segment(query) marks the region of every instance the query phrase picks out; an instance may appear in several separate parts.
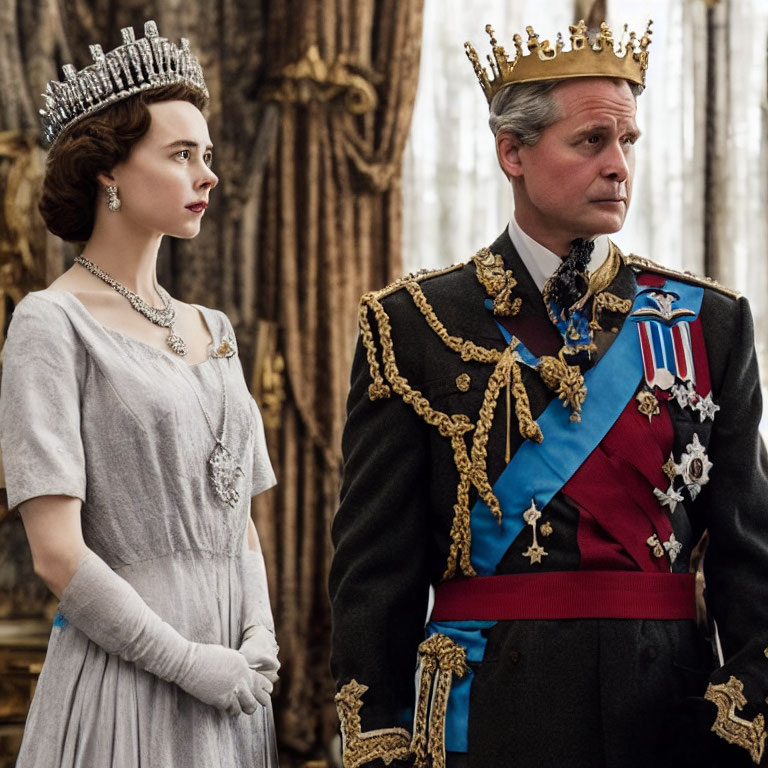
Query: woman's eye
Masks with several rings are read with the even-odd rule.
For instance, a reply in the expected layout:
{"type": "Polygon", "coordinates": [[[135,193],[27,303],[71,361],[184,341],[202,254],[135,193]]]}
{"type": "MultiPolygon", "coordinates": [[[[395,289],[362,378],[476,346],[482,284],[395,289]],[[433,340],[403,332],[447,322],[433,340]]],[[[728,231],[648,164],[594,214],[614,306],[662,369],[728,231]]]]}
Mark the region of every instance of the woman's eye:
{"type": "Polygon", "coordinates": [[[191,154],[189,149],[185,149],[178,152],[177,155],[180,159],[186,160],[190,159],[191,154]]]}
{"type": "Polygon", "coordinates": [[[204,155],[204,161],[207,167],[211,167],[213,159],[213,153],[211,152],[206,152],[204,155]]]}

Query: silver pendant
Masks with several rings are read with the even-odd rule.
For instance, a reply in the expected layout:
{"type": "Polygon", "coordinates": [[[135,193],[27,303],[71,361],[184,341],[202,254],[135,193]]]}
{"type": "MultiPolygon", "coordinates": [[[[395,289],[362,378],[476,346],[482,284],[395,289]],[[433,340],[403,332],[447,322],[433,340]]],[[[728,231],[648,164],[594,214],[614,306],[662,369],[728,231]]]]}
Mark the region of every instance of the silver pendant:
{"type": "Polygon", "coordinates": [[[172,351],[181,357],[185,357],[188,352],[187,346],[183,339],[172,329],[166,340],[167,344],[172,351]]]}
{"type": "Polygon", "coordinates": [[[237,487],[244,475],[242,470],[238,465],[234,457],[230,452],[219,440],[208,458],[209,470],[209,476],[216,495],[226,504],[231,507],[235,507],[240,499],[240,492],[237,487]]]}

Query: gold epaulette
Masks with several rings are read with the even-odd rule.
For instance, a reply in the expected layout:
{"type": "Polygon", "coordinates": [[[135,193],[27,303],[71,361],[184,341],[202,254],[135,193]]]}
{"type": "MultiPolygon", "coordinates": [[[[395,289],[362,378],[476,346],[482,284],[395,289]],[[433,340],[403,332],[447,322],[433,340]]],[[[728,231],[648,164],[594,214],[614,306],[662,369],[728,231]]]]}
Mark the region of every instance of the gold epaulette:
{"type": "Polygon", "coordinates": [[[633,254],[629,254],[624,257],[628,265],[636,271],[648,271],[704,287],[712,289],[731,298],[738,299],[741,295],[739,292],[724,286],[711,278],[699,276],[692,273],[675,270],[648,259],[637,256],[633,254]]]}
{"type": "Polygon", "coordinates": [[[445,268],[427,269],[422,269],[404,276],[398,279],[381,289],[370,292],[367,296],[372,295],[375,299],[379,300],[399,290],[409,283],[417,282],[417,283],[429,278],[435,277],[455,271],[465,266],[465,263],[459,263],[445,268]]]}

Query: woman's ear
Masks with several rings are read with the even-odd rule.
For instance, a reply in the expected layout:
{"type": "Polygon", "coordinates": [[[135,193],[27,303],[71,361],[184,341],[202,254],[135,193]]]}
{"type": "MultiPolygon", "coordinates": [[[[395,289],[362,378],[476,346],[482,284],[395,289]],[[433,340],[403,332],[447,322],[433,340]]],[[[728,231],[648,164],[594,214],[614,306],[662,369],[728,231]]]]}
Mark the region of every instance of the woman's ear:
{"type": "Polygon", "coordinates": [[[507,132],[499,132],[496,136],[496,145],[497,157],[500,167],[509,179],[515,178],[523,176],[523,172],[522,163],[520,157],[520,149],[523,145],[514,133],[507,132]]]}
{"type": "Polygon", "coordinates": [[[114,178],[112,175],[105,173],[101,173],[97,175],[97,179],[103,187],[110,186],[114,186],[116,183],[114,178]]]}

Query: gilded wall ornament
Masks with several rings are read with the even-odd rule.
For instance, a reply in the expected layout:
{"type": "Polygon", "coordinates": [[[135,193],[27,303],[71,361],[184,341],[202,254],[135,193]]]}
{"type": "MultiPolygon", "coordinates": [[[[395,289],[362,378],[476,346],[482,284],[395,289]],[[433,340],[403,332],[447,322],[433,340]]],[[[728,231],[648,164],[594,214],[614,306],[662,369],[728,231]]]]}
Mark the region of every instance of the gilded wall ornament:
{"type": "Polygon", "coordinates": [[[314,102],[328,102],[341,96],[345,109],[355,116],[373,111],[377,107],[378,99],[373,82],[375,78],[373,73],[364,73],[361,67],[353,65],[343,53],[330,65],[321,58],[318,46],[312,44],[301,59],[282,68],[265,94],[265,99],[280,102],[307,104],[314,102]]]}

